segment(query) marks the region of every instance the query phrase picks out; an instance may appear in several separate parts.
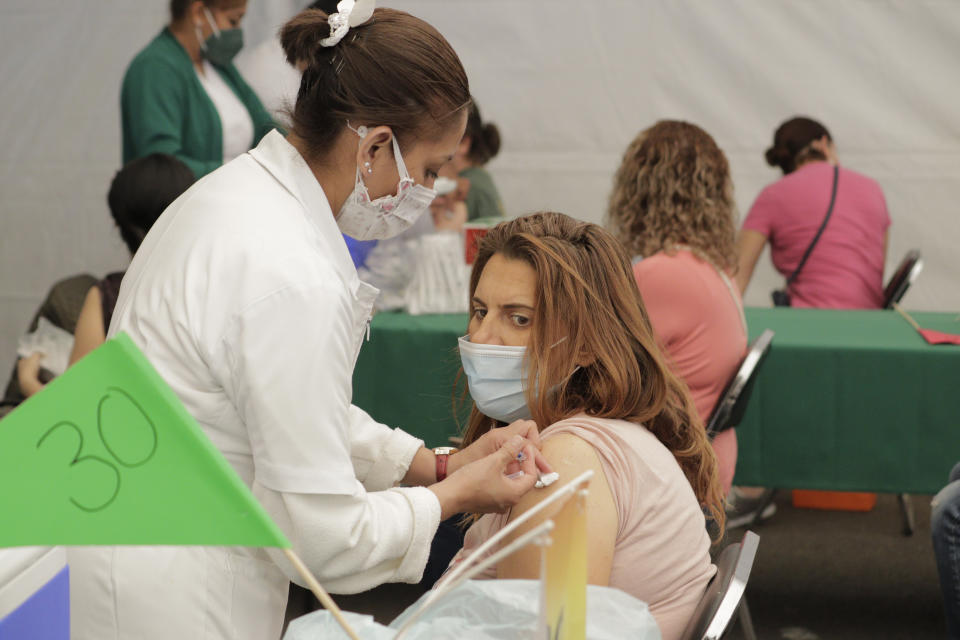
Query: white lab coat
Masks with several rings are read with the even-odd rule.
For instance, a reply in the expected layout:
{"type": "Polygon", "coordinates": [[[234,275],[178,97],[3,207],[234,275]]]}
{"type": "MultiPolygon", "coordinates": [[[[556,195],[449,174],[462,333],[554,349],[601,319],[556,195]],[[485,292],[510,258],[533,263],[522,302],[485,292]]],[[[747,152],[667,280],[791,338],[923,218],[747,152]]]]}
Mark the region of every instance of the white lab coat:
{"type": "MultiPolygon", "coordinates": [[[[296,550],[330,591],[343,593],[358,592],[388,581],[416,582],[421,577],[440,515],[439,500],[426,488],[396,488],[422,441],[378,423],[351,404],[353,367],[367,329],[377,290],[359,280],[320,185],[296,150],[277,132],[272,132],[253,150],[202,179],[169,207],[150,232],[125,275],[109,334],[125,331],[130,335],[294,544],[296,550]]],[[[296,576],[278,552],[259,549],[207,547],[112,547],[70,549],[73,640],[154,639],[263,639],[280,637],[288,580],[296,576]]]]}

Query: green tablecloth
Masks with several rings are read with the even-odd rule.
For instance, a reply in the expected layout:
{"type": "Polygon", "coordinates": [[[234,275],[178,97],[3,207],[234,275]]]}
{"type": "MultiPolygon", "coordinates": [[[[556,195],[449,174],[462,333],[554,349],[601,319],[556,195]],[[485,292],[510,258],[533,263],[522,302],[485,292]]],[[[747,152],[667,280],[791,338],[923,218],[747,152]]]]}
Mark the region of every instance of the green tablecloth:
{"type": "MultiPolygon", "coordinates": [[[[428,447],[447,445],[449,436],[459,434],[458,421],[454,414],[455,382],[460,366],[456,340],[466,333],[468,318],[467,314],[411,316],[403,313],[388,312],[376,314],[371,325],[370,340],[364,343],[354,372],[353,399],[356,405],[368,411],[372,417],[392,427],[398,427],[424,440],[428,447]]],[[[463,404],[459,424],[465,424],[469,406],[469,396],[463,404]]],[[[458,397],[464,387],[462,383],[457,391],[458,397]]]]}
{"type": "MultiPolygon", "coordinates": [[[[777,331],[738,434],[739,448],[737,483],[800,488],[934,493],[946,483],[948,472],[960,455],[960,347],[951,345],[929,346],[900,315],[892,311],[842,311],[803,309],[749,309],[747,318],[752,338],[768,327],[777,331]]],[[[921,326],[960,334],[956,314],[918,313],[913,315],[921,326]]]]}
{"type": "MultiPolygon", "coordinates": [[[[758,379],[743,423],[738,431],[739,453],[736,482],[744,485],[891,492],[935,492],[944,484],[951,466],[960,459],[960,346],[929,346],[896,312],[747,308],[751,339],[768,327],[777,333],[758,379]]],[[[363,346],[354,376],[354,401],[377,419],[423,438],[429,446],[442,445],[458,430],[453,410],[454,381],[459,365],[455,340],[466,331],[467,315],[410,316],[402,313],[382,313],[373,318],[370,341],[363,346]]],[[[960,333],[956,314],[914,313],[921,326],[952,333],[960,333]]]]}

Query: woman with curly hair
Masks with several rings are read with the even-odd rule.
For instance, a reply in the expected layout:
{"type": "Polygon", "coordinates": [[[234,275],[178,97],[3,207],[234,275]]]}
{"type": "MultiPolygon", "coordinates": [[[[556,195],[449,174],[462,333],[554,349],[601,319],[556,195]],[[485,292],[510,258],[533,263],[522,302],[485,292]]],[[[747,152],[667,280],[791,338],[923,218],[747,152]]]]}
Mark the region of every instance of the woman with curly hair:
{"type": "MultiPolygon", "coordinates": [[[[530,492],[510,512],[482,517],[467,531],[464,553],[472,549],[569,480],[588,469],[595,471],[588,496],[588,582],[616,587],[647,602],[665,639],[679,638],[713,573],[703,509],[711,512],[722,530],[722,494],[716,472],[716,459],[686,388],[667,366],[654,337],[624,249],[611,234],[600,227],[557,213],[541,213],[496,225],[481,242],[470,280],[471,314],[467,336],[460,339],[460,353],[474,405],[463,441],[468,445],[493,428],[520,417],[531,417],[541,428],[542,452],[562,480],[547,489],[530,492]]],[[[534,578],[539,577],[539,550],[528,548],[501,562],[487,577],[534,578]]],[[[519,535],[556,512],[548,512],[515,535],[519,535]]]]}
{"type": "MultiPolygon", "coordinates": [[[[643,257],[632,269],[658,341],[667,355],[675,374],[687,382],[701,421],[707,422],[718,400],[745,353],[747,337],[741,299],[730,278],[738,263],[735,247],[735,204],[727,159],[710,135],[693,124],[676,121],[661,121],[640,133],[628,147],[615,177],[608,213],[610,227],[632,255],[643,257]]],[[[737,454],[736,434],[732,429],[719,433],[712,442],[719,462],[720,479],[725,493],[731,489],[737,454]]]]}

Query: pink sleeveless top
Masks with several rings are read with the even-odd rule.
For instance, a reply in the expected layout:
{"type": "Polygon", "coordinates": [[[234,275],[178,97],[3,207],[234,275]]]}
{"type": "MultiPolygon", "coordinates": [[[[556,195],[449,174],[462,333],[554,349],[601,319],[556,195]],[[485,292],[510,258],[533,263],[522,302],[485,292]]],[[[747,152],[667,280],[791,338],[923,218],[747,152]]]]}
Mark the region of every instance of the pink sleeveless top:
{"type": "MultiPolygon", "coordinates": [[[[642,260],[634,266],[634,275],[659,344],[669,359],[674,373],[686,383],[701,419],[706,426],[720,396],[739,366],[747,350],[747,337],[740,296],[728,277],[721,276],[717,269],[688,250],[679,250],[673,255],[662,252],[642,260]]],[[[718,460],[718,471],[724,494],[729,493],[734,478],[737,456],[737,442],[734,428],[718,433],[712,443],[718,460]]]]}
{"type": "MultiPolygon", "coordinates": [[[[592,418],[582,414],[552,425],[541,433],[541,438],[547,439],[562,433],[572,434],[588,442],[597,452],[618,513],[618,526],[609,586],[618,588],[647,603],[660,628],[663,640],[674,640],[680,637],[715,570],[709,555],[710,540],[706,531],[704,515],[690,485],[672,454],[657,438],[642,426],[620,420],[592,418]]],[[[464,547],[458,557],[471,551],[505,525],[509,517],[508,513],[484,515],[467,531],[464,547]]],[[[497,574],[493,567],[484,577],[492,578],[497,574]]]]}

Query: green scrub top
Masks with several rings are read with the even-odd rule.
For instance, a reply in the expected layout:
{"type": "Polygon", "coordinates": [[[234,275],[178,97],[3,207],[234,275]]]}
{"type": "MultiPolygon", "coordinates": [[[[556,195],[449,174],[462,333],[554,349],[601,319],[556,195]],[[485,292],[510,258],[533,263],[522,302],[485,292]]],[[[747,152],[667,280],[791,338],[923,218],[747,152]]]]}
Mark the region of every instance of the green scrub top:
{"type": "Polygon", "coordinates": [[[500,196],[490,174],[483,167],[472,167],[461,171],[459,175],[470,180],[470,187],[465,201],[468,213],[468,221],[484,218],[504,218],[504,211],[500,196]]]}
{"type": "MultiPolygon", "coordinates": [[[[190,56],[169,29],[165,28],[131,62],[125,74],[121,91],[123,163],[154,153],[171,154],[187,164],[198,178],[218,168],[223,162],[223,148],[221,122],[218,112],[201,84],[190,56]]],[[[213,65],[250,113],[254,128],[253,147],[276,125],[256,95],[243,79],[232,63],[224,67],[213,65]]]]}

